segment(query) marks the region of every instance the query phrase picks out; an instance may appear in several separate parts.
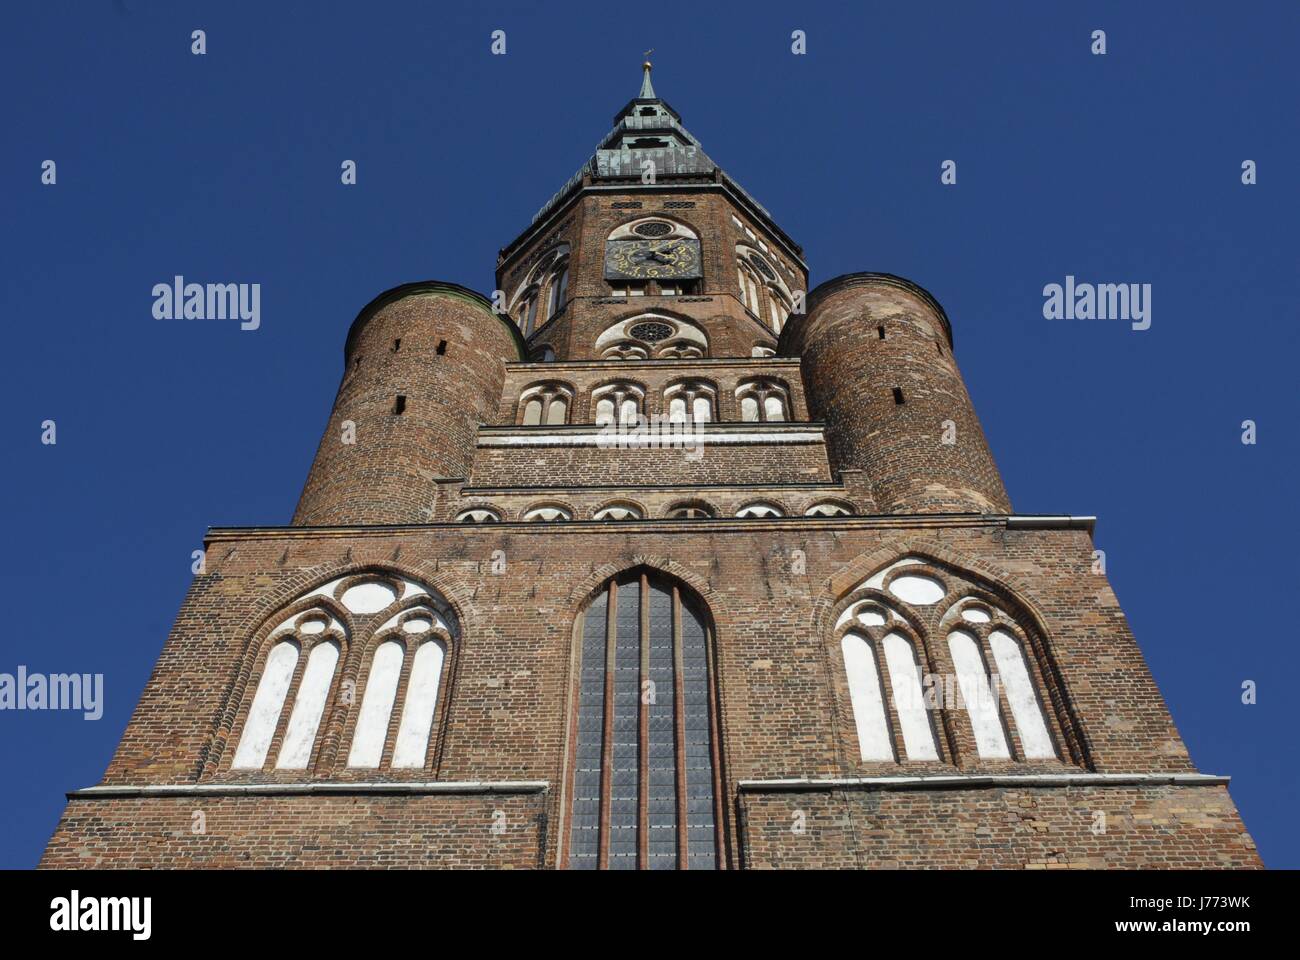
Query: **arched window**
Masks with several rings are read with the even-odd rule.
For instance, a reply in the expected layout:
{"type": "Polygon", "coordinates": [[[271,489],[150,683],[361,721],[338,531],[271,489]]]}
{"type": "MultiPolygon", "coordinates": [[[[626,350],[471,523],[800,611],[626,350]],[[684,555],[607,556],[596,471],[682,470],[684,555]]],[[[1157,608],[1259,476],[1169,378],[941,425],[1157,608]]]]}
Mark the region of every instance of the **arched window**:
{"type": "Polygon", "coordinates": [[[625,502],[615,502],[601,508],[595,512],[592,519],[601,520],[636,520],[643,519],[643,513],[639,507],[634,504],[625,502]]]}
{"type": "Polygon", "coordinates": [[[782,422],[790,420],[790,407],[788,389],[778,381],[764,378],[742,381],[737,387],[736,396],[740,406],[742,420],[750,422],[782,422]]]}
{"type": "Polygon", "coordinates": [[[374,652],[348,759],[348,767],[377,768],[380,764],[403,665],[404,651],[401,643],[394,639],[380,643],[374,652]]]}
{"type": "Polygon", "coordinates": [[[595,425],[602,426],[614,424],[635,425],[644,413],[644,390],[635,384],[620,382],[601,387],[591,393],[595,425]]]}
{"type": "Polygon", "coordinates": [[[265,763],[272,739],[279,721],[300,654],[299,643],[290,637],[275,643],[267,657],[236,753],[233,765],[235,769],[261,769],[265,763]]]}
{"type": "Polygon", "coordinates": [[[714,422],[715,416],[716,390],[712,384],[697,380],[686,380],[667,385],[663,394],[667,414],[670,422],[684,423],[690,421],[698,423],[714,422]]]}
{"type": "Polygon", "coordinates": [[[833,501],[825,501],[808,507],[805,511],[805,516],[821,516],[825,517],[844,516],[849,516],[853,514],[853,510],[845,504],[833,501]]]}
{"type": "Polygon", "coordinates": [[[597,338],[594,345],[595,354],[606,359],[659,359],[704,358],[708,352],[708,340],[702,328],[686,318],[650,311],[611,324],[597,338]]]}
{"type": "Polygon", "coordinates": [[[784,516],[784,511],[777,505],[767,502],[753,502],[740,508],[735,515],[739,518],[771,518],[784,516]]]}
{"type": "Polygon", "coordinates": [[[775,357],[776,353],[775,348],[769,345],[764,345],[760,344],[754,346],[751,351],[751,357],[756,358],[768,358],[775,357]]]}
{"type": "Polygon", "coordinates": [[[545,383],[530,386],[521,393],[519,403],[519,423],[523,425],[561,425],[567,423],[572,403],[573,392],[569,387],[554,383],[545,383]]]}
{"type": "Polygon", "coordinates": [[[547,319],[555,316],[567,305],[569,273],[569,263],[567,258],[561,258],[552,268],[548,282],[548,308],[547,319]]]}
{"type": "Polygon", "coordinates": [[[780,333],[793,309],[794,297],[785,281],[769,261],[770,253],[765,253],[745,243],[738,243],[736,247],[736,263],[741,302],[750,313],[767,324],[774,333],[780,333]]]}
{"type": "Polygon", "coordinates": [[[324,711],[340,655],[340,644],[334,640],[328,640],[313,645],[308,657],[305,669],[276,766],[285,769],[304,769],[308,766],[316,736],[324,711]]]}
{"type": "Polygon", "coordinates": [[[343,577],[314,590],[291,606],[298,606],[307,598],[323,598],[305,610],[283,619],[269,634],[266,654],[231,763],[231,770],[263,770],[273,751],[276,770],[305,770],[322,762],[333,763],[333,750],[324,751],[322,732],[332,722],[339,733],[353,709],[353,699],[339,697],[341,683],[364,684],[347,759],[348,766],[376,768],[390,755],[392,768],[423,767],[431,746],[443,666],[457,620],[446,603],[418,583],[384,573],[343,577]],[[360,633],[380,640],[358,676],[343,673],[343,653],[349,642],[346,628],[332,610],[345,609],[360,633]],[[389,724],[406,662],[412,663],[404,689],[403,713],[396,737],[390,743],[389,724]],[[437,652],[422,652],[425,644],[436,644],[437,652]]]}
{"type": "Polygon", "coordinates": [[[371,655],[347,761],[350,768],[377,769],[386,765],[391,769],[424,769],[431,749],[450,636],[444,618],[433,608],[418,606],[390,618],[376,633],[381,639],[371,655]],[[396,734],[390,735],[391,720],[400,698],[401,708],[396,734]]]}
{"type": "Polygon", "coordinates": [[[948,641],[962,697],[975,739],[977,751],[981,758],[1011,758],[1014,752],[1018,759],[1055,759],[1058,755],[1044,713],[1018,629],[1002,611],[977,599],[966,599],[953,606],[945,619],[960,624],[949,632],[948,641]]]}
{"type": "Polygon", "coordinates": [[[616,578],[599,592],[582,617],[578,633],[580,655],[574,768],[568,822],[567,866],[577,869],[713,869],[718,866],[719,776],[710,648],[711,634],[703,604],[686,589],[652,571],[635,571],[616,578]]]}
{"type": "Polygon", "coordinates": [[[1059,761],[1063,743],[1078,763],[1088,762],[1066,711],[1049,712],[1040,693],[1049,669],[1037,660],[1029,638],[1017,621],[1001,610],[960,572],[923,558],[906,556],[884,567],[854,588],[860,595],[844,608],[836,623],[835,639],[842,655],[862,761],[888,761],[882,742],[888,736],[894,759],[938,759],[938,743],[953,743],[956,755],[949,760],[963,766],[969,761],[1059,761]],[[919,632],[927,623],[940,641],[927,649],[919,632]],[[946,725],[949,739],[937,739],[931,721],[946,725]],[[877,702],[883,697],[885,730],[877,702]],[[935,682],[927,679],[923,692],[921,678],[931,673],[935,682]]]}
{"type": "Polygon", "coordinates": [[[759,283],[752,269],[744,261],[738,261],[737,268],[740,297],[742,304],[753,314],[758,315],[761,310],[761,300],[758,293],[759,283]]]}
{"type": "Polygon", "coordinates": [[[525,338],[531,335],[536,328],[540,292],[538,287],[534,286],[524,291],[516,307],[516,315],[518,324],[525,338]]]}
{"type": "Polygon", "coordinates": [[[510,301],[513,305],[512,313],[524,336],[528,337],[562,309],[567,301],[569,273],[569,244],[561,243],[544,253],[520,283],[510,301]]]}
{"type": "Polygon", "coordinates": [[[541,505],[528,509],[523,515],[523,520],[527,522],[545,522],[568,521],[572,519],[572,512],[563,506],[549,505],[541,505]]]}
{"type": "Polygon", "coordinates": [[[484,524],[501,522],[501,516],[497,511],[487,508],[473,508],[460,512],[455,519],[460,523],[473,523],[484,524]]]}
{"type": "Polygon", "coordinates": [[[865,762],[894,761],[898,759],[930,761],[939,759],[934,732],[928,713],[917,650],[897,613],[880,601],[872,600],[851,606],[840,619],[841,648],[861,760],[865,762]]]}
{"type": "Polygon", "coordinates": [[[672,519],[710,519],[716,517],[716,512],[710,505],[697,501],[688,501],[670,506],[666,512],[665,517],[672,519]]]}

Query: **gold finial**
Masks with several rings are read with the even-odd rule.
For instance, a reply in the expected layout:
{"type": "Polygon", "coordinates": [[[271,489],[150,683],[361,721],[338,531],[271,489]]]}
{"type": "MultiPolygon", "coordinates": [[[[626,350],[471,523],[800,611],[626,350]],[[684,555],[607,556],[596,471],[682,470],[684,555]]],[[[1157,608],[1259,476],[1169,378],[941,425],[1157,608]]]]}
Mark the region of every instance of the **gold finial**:
{"type": "Polygon", "coordinates": [[[654,51],[654,47],[645,51],[643,55],[646,59],[643,65],[643,70],[652,70],[652,64],[649,59],[649,58],[654,51]]]}

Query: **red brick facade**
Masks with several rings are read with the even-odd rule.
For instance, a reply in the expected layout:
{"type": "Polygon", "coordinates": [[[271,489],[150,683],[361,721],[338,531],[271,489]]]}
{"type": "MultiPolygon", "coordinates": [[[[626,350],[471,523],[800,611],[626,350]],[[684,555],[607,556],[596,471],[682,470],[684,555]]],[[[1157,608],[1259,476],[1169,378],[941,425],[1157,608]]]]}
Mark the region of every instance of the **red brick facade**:
{"type": "Polygon", "coordinates": [[[587,835],[594,866],[630,865],[715,863],[721,867],[1259,867],[1259,858],[1221,778],[1196,771],[1105,577],[1094,569],[1090,519],[1014,515],[955,362],[948,317],[926,292],[902,279],[866,273],[831,280],[805,298],[807,271],[799,249],[752,199],[706,159],[647,83],[607,146],[500,256],[495,298],[441,283],[412,284],[379,297],[359,315],[347,340],[343,381],[291,526],[209,530],[206,571],[197,577],[101,785],[74,792],[41,864],[47,867],[561,867],[578,865],[587,835]],[[606,238],[647,217],[699,240],[700,276],[632,285],[605,278],[606,238]],[[688,395],[690,445],[611,446],[599,401],[617,396],[614,416],[670,417],[688,395]],[[994,696],[984,713],[967,698],[965,649],[981,651],[994,696]],[[622,360],[608,333],[647,315],[660,326],[622,360]],[[619,168],[641,150],[662,159],[654,183],[619,168]],[[874,650],[879,721],[854,654],[874,650]],[[643,605],[608,585],[640,573],[643,605]],[[909,669],[935,698],[908,706],[909,669]]]}

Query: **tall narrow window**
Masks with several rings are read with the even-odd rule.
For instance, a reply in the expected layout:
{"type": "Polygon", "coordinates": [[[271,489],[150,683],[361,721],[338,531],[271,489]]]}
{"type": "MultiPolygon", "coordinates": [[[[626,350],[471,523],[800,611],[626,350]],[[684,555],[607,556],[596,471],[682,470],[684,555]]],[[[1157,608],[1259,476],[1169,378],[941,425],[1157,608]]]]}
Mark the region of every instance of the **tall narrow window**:
{"type": "Polygon", "coordinates": [[[588,608],[580,632],[580,663],[571,806],[569,811],[568,866],[586,869],[713,869],[717,867],[718,780],[708,627],[699,604],[676,585],[649,572],[634,572],[609,583],[588,608]]]}
{"type": "Polygon", "coordinates": [[[790,407],[788,391],[784,385],[774,380],[762,379],[743,381],[738,384],[736,394],[740,404],[742,421],[754,421],[783,422],[790,420],[790,407]]]}
{"type": "Polygon", "coordinates": [[[520,423],[527,426],[548,425],[562,425],[567,423],[572,396],[572,390],[565,385],[552,383],[530,385],[520,393],[520,423]]]}
{"type": "Polygon", "coordinates": [[[885,636],[883,645],[906,754],[909,760],[938,760],[933,731],[927,713],[921,678],[921,673],[912,644],[905,636],[895,631],[885,636]]]}
{"type": "Polygon", "coordinates": [[[394,639],[380,643],[374,655],[348,759],[349,767],[377,768],[382,758],[390,719],[402,668],[404,653],[402,644],[394,639]]]}
{"type": "Polygon", "coordinates": [[[264,763],[280,718],[299,655],[299,644],[292,640],[284,640],[276,644],[269,653],[247,718],[233,764],[234,769],[261,769],[264,763]]]}
{"type": "Polygon", "coordinates": [[[701,381],[692,381],[688,380],[668,385],[664,391],[669,421],[675,423],[684,423],[692,420],[700,423],[711,422],[713,418],[714,401],[716,391],[712,385],[701,381]]]}
{"type": "Polygon", "coordinates": [[[848,633],[843,638],[841,644],[861,757],[862,761],[891,761],[895,759],[875,651],[867,638],[855,633],[848,633]]]}
{"type": "Polygon", "coordinates": [[[429,746],[445,653],[442,644],[434,639],[420,645],[414,657],[403,710],[392,759],[392,768],[424,768],[429,746]]]}
{"type": "Polygon", "coordinates": [[[317,732],[324,710],[340,653],[338,644],[331,641],[315,644],[310,652],[291,715],[283,744],[276,763],[278,769],[304,769],[308,766],[317,732]]]}
{"type": "Polygon", "coordinates": [[[569,277],[568,264],[566,260],[560,264],[552,275],[550,283],[549,304],[548,316],[553,317],[563,309],[567,302],[567,288],[569,277]]]}
{"type": "Polygon", "coordinates": [[[976,637],[966,631],[960,630],[950,634],[948,639],[950,652],[957,675],[959,690],[973,729],[978,753],[981,758],[1010,758],[1010,753],[998,710],[997,702],[990,688],[989,679],[976,637]]]}
{"type": "Polygon", "coordinates": [[[1005,630],[995,629],[989,635],[989,641],[1025,756],[1029,759],[1055,759],[1056,752],[1028,671],[1021,642],[1005,630]]]}
{"type": "Polygon", "coordinates": [[[595,390],[592,395],[594,406],[596,425],[609,425],[614,423],[616,418],[619,423],[629,425],[636,424],[641,416],[644,393],[640,387],[625,383],[616,383],[595,390]]]}

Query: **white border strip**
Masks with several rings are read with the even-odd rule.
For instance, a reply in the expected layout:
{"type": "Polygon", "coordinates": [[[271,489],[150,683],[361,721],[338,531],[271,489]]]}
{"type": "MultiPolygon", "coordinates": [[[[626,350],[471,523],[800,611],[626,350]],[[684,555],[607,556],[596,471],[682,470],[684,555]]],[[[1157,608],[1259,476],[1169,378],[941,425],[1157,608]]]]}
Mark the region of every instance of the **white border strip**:
{"type": "Polygon", "coordinates": [[[214,796],[252,796],[350,794],[530,794],[547,792],[550,781],[534,781],[504,781],[330,782],[165,784],[155,785],[99,785],[68,792],[68,799],[105,799],[127,797],[214,796]]]}
{"type": "Polygon", "coordinates": [[[1193,773],[1081,773],[1076,774],[966,775],[926,776],[889,776],[852,778],[741,780],[738,785],[741,792],[806,792],[837,789],[890,790],[966,789],[1019,786],[1042,787],[1149,785],[1175,785],[1198,786],[1227,785],[1230,777],[1193,773]]]}
{"type": "Polygon", "coordinates": [[[477,447],[538,446],[605,447],[611,449],[665,448],[672,449],[687,447],[692,448],[714,444],[778,445],[824,443],[824,434],[819,431],[784,432],[722,433],[697,432],[686,434],[667,432],[656,434],[630,432],[624,435],[595,432],[587,433],[563,433],[490,435],[479,433],[477,447]]]}

